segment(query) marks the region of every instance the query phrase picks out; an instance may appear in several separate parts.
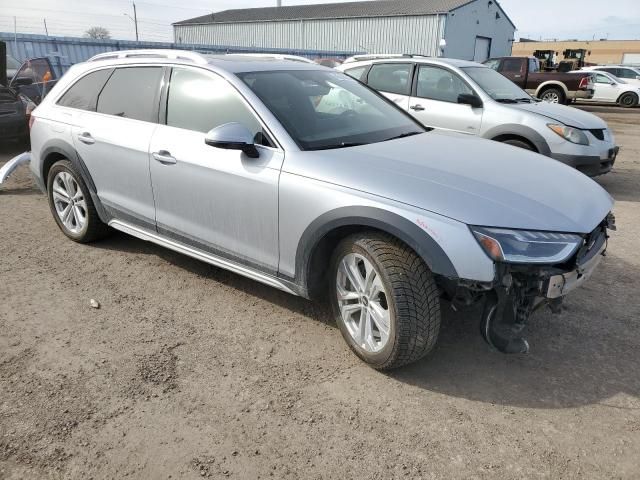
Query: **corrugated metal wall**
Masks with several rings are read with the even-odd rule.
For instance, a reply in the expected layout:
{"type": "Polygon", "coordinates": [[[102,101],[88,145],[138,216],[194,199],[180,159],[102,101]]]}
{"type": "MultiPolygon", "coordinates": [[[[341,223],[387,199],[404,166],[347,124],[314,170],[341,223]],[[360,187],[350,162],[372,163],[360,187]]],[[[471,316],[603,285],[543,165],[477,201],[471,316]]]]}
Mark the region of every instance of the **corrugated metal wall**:
{"type": "Polygon", "coordinates": [[[362,53],[362,50],[335,52],[322,51],[318,48],[310,49],[299,48],[293,49],[263,48],[248,48],[241,45],[201,43],[195,44],[160,42],[143,42],[112,40],[99,40],[70,37],[48,37],[43,35],[19,34],[14,38],[14,33],[0,32],[0,41],[6,42],[8,53],[20,61],[30,58],[47,56],[51,58],[55,66],[62,72],[66,71],[71,65],[84,61],[97,54],[112,51],[131,49],[167,49],[176,48],[197,51],[203,53],[239,53],[252,52],[290,54],[305,56],[312,59],[327,57],[345,58],[356,53],[362,53]]]}
{"type": "Polygon", "coordinates": [[[373,53],[417,53],[434,56],[438,54],[439,42],[443,35],[446,16],[430,15],[422,16],[382,17],[317,20],[284,21],[245,23],[235,23],[200,25],[174,25],[174,39],[176,43],[205,44],[231,44],[245,47],[299,49],[315,49],[329,51],[361,51],[373,53]]]}

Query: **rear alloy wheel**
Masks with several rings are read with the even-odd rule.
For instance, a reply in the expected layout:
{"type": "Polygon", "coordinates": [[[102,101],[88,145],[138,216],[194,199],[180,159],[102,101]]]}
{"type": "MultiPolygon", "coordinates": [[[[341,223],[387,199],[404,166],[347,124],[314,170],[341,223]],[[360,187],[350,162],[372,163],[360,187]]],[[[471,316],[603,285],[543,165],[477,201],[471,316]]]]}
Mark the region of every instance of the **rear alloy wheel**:
{"type": "Polygon", "coordinates": [[[560,89],[554,88],[548,88],[541,93],[540,99],[549,103],[559,104],[563,104],[565,102],[565,98],[564,94],[560,89]]]}
{"type": "Polygon", "coordinates": [[[55,220],[59,227],[66,236],[75,241],[82,243],[90,242],[105,236],[109,231],[108,227],[100,220],[86,185],[69,160],[61,160],[53,165],[49,171],[47,182],[47,193],[51,210],[55,220]]]}
{"type": "Polygon", "coordinates": [[[334,253],[331,265],[331,303],[337,323],[345,340],[356,355],[376,369],[386,370],[395,368],[417,361],[428,353],[436,343],[440,325],[440,309],[438,289],[432,275],[424,261],[402,242],[390,236],[375,232],[352,235],[342,241],[334,253]]]}
{"type": "Polygon", "coordinates": [[[630,92],[624,94],[619,98],[618,103],[621,106],[625,108],[632,108],[637,106],[639,102],[639,97],[635,94],[630,92]]]}

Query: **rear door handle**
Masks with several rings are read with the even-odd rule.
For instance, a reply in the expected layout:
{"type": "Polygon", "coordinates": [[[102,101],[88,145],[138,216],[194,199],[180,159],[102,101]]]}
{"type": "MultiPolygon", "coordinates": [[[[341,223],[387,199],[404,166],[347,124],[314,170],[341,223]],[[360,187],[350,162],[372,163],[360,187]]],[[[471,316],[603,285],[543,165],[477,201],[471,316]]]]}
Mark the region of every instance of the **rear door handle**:
{"type": "Polygon", "coordinates": [[[174,164],[178,163],[177,162],[176,158],[171,155],[168,151],[164,150],[160,150],[160,151],[152,153],[153,158],[160,163],[167,165],[174,164]]]}
{"type": "Polygon", "coordinates": [[[425,109],[422,105],[418,104],[410,107],[410,109],[411,109],[415,111],[424,111],[425,109]]]}
{"type": "Polygon", "coordinates": [[[83,132],[79,134],[78,135],[78,140],[85,144],[90,145],[95,143],[95,140],[89,132],[83,132]]]}

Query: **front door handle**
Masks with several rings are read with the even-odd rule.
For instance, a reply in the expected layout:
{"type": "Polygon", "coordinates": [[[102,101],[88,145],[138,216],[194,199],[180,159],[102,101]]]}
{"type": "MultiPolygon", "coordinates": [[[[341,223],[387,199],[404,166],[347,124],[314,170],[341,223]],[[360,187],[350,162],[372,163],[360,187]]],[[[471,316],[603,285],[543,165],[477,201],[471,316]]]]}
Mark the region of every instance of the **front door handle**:
{"type": "Polygon", "coordinates": [[[424,111],[425,109],[422,105],[418,104],[412,106],[409,108],[415,111],[424,111]]]}
{"type": "Polygon", "coordinates": [[[178,163],[177,162],[176,158],[171,155],[168,151],[164,150],[160,150],[160,151],[152,153],[153,158],[160,163],[167,165],[174,164],[178,163]]]}
{"type": "Polygon", "coordinates": [[[95,140],[90,133],[85,131],[79,134],[78,135],[78,140],[85,144],[90,145],[95,143],[95,140]]]}

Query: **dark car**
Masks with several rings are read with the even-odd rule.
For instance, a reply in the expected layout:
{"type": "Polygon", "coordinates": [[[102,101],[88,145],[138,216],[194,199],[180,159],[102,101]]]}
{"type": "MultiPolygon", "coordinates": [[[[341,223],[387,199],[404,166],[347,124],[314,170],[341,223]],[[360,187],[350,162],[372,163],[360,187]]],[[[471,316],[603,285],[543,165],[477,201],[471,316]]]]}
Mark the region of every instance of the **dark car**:
{"type": "Polygon", "coordinates": [[[28,123],[30,114],[35,105],[27,99],[14,90],[0,85],[0,141],[13,140],[23,141],[28,138],[28,123]]]}
{"type": "Polygon", "coordinates": [[[502,57],[489,59],[484,63],[512,81],[532,95],[547,102],[555,103],[568,104],[577,99],[591,99],[594,94],[594,79],[591,72],[572,73],[556,72],[541,72],[539,60],[534,57],[502,57]]]}

